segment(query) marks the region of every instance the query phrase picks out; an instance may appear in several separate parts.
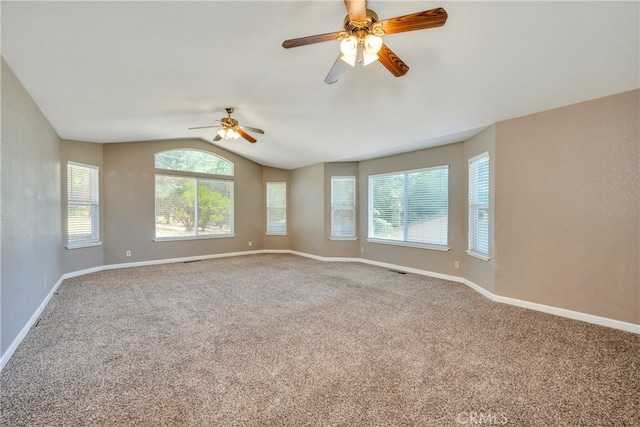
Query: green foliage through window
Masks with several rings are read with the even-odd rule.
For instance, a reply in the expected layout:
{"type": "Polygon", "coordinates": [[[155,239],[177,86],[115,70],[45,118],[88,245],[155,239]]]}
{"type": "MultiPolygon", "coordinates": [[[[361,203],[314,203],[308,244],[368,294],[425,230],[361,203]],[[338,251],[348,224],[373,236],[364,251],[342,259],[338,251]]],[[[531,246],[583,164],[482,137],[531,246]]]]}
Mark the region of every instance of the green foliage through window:
{"type": "Polygon", "coordinates": [[[217,155],[203,151],[188,149],[179,149],[160,152],[155,154],[155,168],[160,169],[191,172],[208,174],[233,176],[233,163],[217,155]]]}
{"type": "Polygon", "coordinates": [[[195,150],[172,150],[155,154],[156,169],[172,170],[171,174],[155,173],[155,220],[156,238],[181,238],[211,236],[233,236],[233,181],[229,179],[216,179],[209,175],[233,175],[233,163],[213,154],[195,150]],[[191,172],[188,176],[179,174],[182,171],[191,172]],[[194,172],[203,176],[193,176],[194,172]]]}

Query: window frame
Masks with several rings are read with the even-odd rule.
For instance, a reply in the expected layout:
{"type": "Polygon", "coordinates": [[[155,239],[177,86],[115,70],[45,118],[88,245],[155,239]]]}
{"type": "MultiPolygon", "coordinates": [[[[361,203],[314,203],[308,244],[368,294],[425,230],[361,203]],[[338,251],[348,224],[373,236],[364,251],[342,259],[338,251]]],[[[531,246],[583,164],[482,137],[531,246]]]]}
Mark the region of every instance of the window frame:
{"type": "Polygon", "coordinates": [[[211,152],[189,148],[177,148],[175,149],[165,150],[154,153],[154,236],[153,241],[158,242],[195,240],[210,239],[231,238],[235,237],[235,196],[234,198],[235,186],[234,173],[235,165],[230,160],[211,152]],[[195,225],[193,235],[179,236],[158,236],[157,233],[157,188],[156,180],[158,176],[163,176],[190,179],[195,180],[195,194],[198,194],[198,187],[201,182],[222,182],[229,183],[230,210],[229,221],[229,233],[221,234],[206,234],[200,235],[197,227],[198,219],[197,198],[194,204],[195,225]],[[170,151],[183,151],[202,152],[214,158],[222,160],[228,163],[230,168],[230,174],[212,174],[204,172],[195,172],[187,170],[177,169],[166,169],[156,167],[156,156],[170,151]]]}
{"type": "MultiPolygon", "coordinates": [[[[368,175],[368,210],[367,214],[368,222],[368,229],[367,242],[374,243],[417,248],[442,251],[450,251],[449,242],[449,193],[450,189],[449,182],[449,174],[450,164],[441,165],[416,169],[377,174],[368,175]],[[431,170],[445,170],[447,173],[447,203],[446,218],[447,222],[446,227],[446,244],[440,244],[417,242],[408,239],[406,235],[406,222],[403,218],[403,240],[386,239],[375,236],[373,212],[374,195],[372,189],[372,180],[382,177],[391,176],[403,176],[403,182],[406,189],[406,179],[408,175],[427,171],[431,170]]],[[[405,191],[403,194],[403,208],[407,205],[408,195],[405,191]]]]}
{"type": "Polygon", "coordinates": [[[349,176],[331,176],[330,212],[330,240],[341,240],[352,241],[357,240],[357,185],[356,176],[351,175],[349,176]],[[338,206],[334,205],[334,196],[335,192],[334,187],[334,183],[339,180],[348,181],[353,182],[353,198],[351,206],[338,206]],[[352,209],[353,234],[349,236],[341,235],[337,235],[334,226],[334,215],[337,210],[347,210],[352,209]]]}
{"type": "Polygon", "coordinates": [[[491,230],[491,164],[489,152],[487,151],[468,159],[468,187],[467,232],[467,248],[466,253],[470,256],[486,261],[490,261],[491,246],[490,242],[491,230]],[[479,178],[475,165],[479,165],[479,162],[486,160],[488,168],[486,176],[487,199],[486,203],[477,201],[475,190],[477,183],[473,180],[479,178]],[[486,213],[488,223],[486,229],[486,233],[487,251],[485,252],[478,250],[478,238],[472,239],[474,231],[479,229],[478,224],[474,224],[474,218],[478,218],[475,214],[481,210],[486,213]]]}
{"type": "Polygon", "coordinates": [[[100,170],[99,166],[92,165],[71,161],[67,161],[66,180],[67,200],[66,225],[65,230],[67,238],[66,249],[76,249],[97,246],[101,245],[100,226],[100,170]],[[74,234],[69,232],[69,208],[74,206],[77,207],[91,207],[91,229],[90,238],[73,240],[69,238],[74,234]],[[90,191],[89,200],[74,199],[71,195],[72,187],[70,184],[71,177],[70,168],[82,168],[89,171],[91,181],[89,191],[90,191]]]}
{"type": "Polygon", "coordinates": [[[286,181],[270,181],[266,182],[265,191],[265,203],[266,215],[265,234],[271,236],[286,236],[288,233],[287,203],[287,185],[286,181]],[[274,186],[276,185],[284,185],[284,191],[285,195],[284,202],[284,206],[270,206],[269,190],[270,186],[274,186]],[[282,232],[270,231],[269,228],[270,219],[272,210],[284,211],[284,231],[282,232]]]}

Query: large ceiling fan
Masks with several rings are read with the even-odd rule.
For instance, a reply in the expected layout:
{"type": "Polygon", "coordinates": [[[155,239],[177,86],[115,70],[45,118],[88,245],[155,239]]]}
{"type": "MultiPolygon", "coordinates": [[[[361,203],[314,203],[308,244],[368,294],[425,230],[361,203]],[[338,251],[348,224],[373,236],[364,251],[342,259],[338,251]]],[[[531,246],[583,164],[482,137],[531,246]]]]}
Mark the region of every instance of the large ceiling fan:
{"type": "Polygon", "coordinates": [[[347,11],[347,15],[344,20],[344,30],[335,32],[285,40],[282,45],[284,49],[333,40],[341,40],[341,53],[325,79],[325,83],[331,84],[337,81],[347,64],[354,66],[357,62],[367,65],[377,59],[397,78],[407,73],[409,67],[383,43],[380,36],[385,35],[430,28],[443,26],[447,19],[447,12],[442,8],[438,8],[380,21],[376,13],[366,7],[366,0],[344,0],[347,11]]]}
{"type": "Polygon", "coordinates": [[[265,134],[263,130],[247,126],[239,125],[238,121],[232,118],[231,115],[235,109],[231,107],[225,108],[225,109],[228,116],[218,120],[220,123],[219,125],[192,127],[188,129],[200,129],[218,127],[222,128],[217,133],[213,140],[214,141],[220,141],[221,139],[230,140],[236,139],[242,137],[253,144],[258,141],[246,132],[247,131],[256,132],[261,134],[265,134]]]}

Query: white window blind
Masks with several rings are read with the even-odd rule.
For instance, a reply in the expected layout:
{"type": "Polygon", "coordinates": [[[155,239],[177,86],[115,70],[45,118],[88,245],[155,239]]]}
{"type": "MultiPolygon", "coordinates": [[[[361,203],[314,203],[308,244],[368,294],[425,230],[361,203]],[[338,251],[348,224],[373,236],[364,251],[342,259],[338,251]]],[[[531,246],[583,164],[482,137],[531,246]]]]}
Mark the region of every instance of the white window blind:
{"type": "Polygon", "coordinates": [[[287,234],[286,209],[286,182],[267,182],[266,187],[266,210],[267,217],[266,234],[287,234]]]}
{"type": "Polygon", "coordinates": [[[352,239],[356,237],[356,183],[355,176],[348,176],[342,177],[334,175],[331,179],[331,237],[334,238],[352,239]]]}
{"type": "Polygon", "coordinates": [[[484,153],[473,158],[469,159],[469,193],[468,197],[469,201],[468,224],[468,251],[471,255],[476,254],[489,257],[489,187],[489,157],[488,153],[484,153]]]}
{"type": "Polygon", "coordinates": [[[67,230],[68,240],[67,247],[70,248],[86,246],[99,243],[99,171],[98,167],[69,162],[67,162],[67,230]]]}
{"type": "Polygon", "coordinates": [[[369,239],[393,242],[402,242],[440,249],[444,249],[448,244],[448,165],[429,168],[381,175],[369,176],[369,239]]]}

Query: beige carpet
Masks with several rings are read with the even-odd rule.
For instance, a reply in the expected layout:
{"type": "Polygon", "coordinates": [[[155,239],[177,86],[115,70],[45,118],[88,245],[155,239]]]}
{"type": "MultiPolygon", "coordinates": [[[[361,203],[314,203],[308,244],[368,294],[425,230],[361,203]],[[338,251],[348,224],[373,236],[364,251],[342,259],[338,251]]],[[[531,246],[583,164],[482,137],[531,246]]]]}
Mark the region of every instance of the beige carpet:
{"type": "Polygon", "coordinates": [[[485,424],[523,426],[619,426],[640,424],[640,336],[489,301],[460,284],[353,263],[324,263],[291,255],[257,255],[223,259],[106,271],[66,280],[1,374],[1,423],[6,426],[250,426],[275,425],[298,426],[445,426],[485,424]]]}

